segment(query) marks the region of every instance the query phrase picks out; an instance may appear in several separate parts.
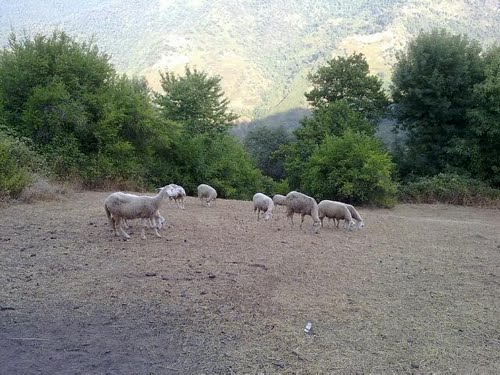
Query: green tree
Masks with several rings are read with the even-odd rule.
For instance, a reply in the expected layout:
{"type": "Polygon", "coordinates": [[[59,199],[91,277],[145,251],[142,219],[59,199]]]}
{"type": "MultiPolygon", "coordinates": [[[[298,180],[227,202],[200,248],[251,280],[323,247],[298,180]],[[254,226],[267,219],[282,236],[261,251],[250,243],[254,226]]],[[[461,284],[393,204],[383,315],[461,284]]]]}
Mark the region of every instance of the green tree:
{"type": "Polygon", "coordinates": [[[306,165],[302,184],[303,188],[319,200],[326,199],[358,203],[369,203],[384,206],[393,206],[396,189],[396,185],[392,180],[392,175],[394,168],[391,157],[383,148],[380,141],[371,136],[348,129],[340,136],[326,136],[323,141],[310,157],[306,165]]]}
{"type": "Polygon", "coordinates": [[[463,170],[463,167],[469,165],[469,158],[466,139],[471,135],[467,113],[474,105],[474,86],[484,80],[483,65],[480,55],[481,49],[478,43],[462,35],[453,35],[443,30],[435,30],[428,33],[422,33],[409,43],[407,51],[398,55],[393,74],[392,96],[395,104],[395,114],[402,128],[408,132],[401,172],[404,175],[433,175],[442,171],[463,170]]]}
{"type": "Polygon", "coordinates": [[[465,150],[470,154],[471,164],[469,168],[473,176],[489,182],[496,187],[500,187],[500,73],[500,47],[496,46],[485,53],[484,57],[485,75],[485,79],[474,87],[473,97],[474,103],[467,115],[471,125],[471,135],[467,137],[466,142],[464,142],[465,150]]]}
{"type": "Polygon", "coordinates": [[[340,100],[314,110],[311,116],[307,117],[301,121],[300,126],[294,132],[295,139],[292,143],[282,146],[279,151],[279,155],[285,159],[285,167],[290,186],[296,189],[301,188],[303,176],[306,169],[307,162],[311,156],[327,136],[341,136],[346,130],[350,129],[371,136],[373,136],[375,130],[372,124],[362,115],[354,110],[344,100],[340,100]]]}
{"type": "Polygon", "coordinates": [[[385,113],[388,103],[388,99],[382,88],[382,82],[377,76],[369,75],[369,67],[364,56],[358,53],[355,53],[347,57],[339,57],[329,60],[326,66],[321,67],[314,73],[309,75],[309,79],[313,86],[312,90],[305,95],[310,104],[317,109],[335,102],[342,101],[346,102],[354,111],[358,112],[368,119],[376,121],[385,113]]]}
{"type": "Polygon", "coordinates": [[[144,81],[118,76],[109,61],[109,56],[101,52],[93,42],[78,42],[63,32],[57,31],[48,36],[39,34],[31,38],[26,37],[19,39],[14,35],[10,36],[8,46],[0,52],[0,116],[6,126],[18,135],[32,139],[35,147],[45,155],[54,172],[62,178],[78,178],[90,185],[100,184],[110,180],[121,181],[138,181],[137,185],[141,184],[149,168],[143,161],[151,159],[155,144],[168,141],[167,133],[160,118],[151,101],[150,94],[144,81]]]}
{"type": "Polygon", "coordinates": [[[165,118],[182,124],[186,131],[192,134],[215,133],[224,133],[235,119],[238,117],[228,110],[229,100],[225,98],[221,86],[221,78],[217,76],[211,77],[206,73],[186,66],[184,76],[177,75],[172,72],[160,73],[163,93],[156,95],[156,103],[160,106],[162,113],[165,118]]]}
{"type": "Polygon", "coordinates": [[[258,168],[266,175],[269,176],[275,180],[281,180],[285,177],[284,160],[275,152],[283,145],[285,145],[291,142],[291,136],[282,126],[274,129],[264,126],[259,126],[249,131],[244,140],[244,146],[254,159],[258,168]]]}

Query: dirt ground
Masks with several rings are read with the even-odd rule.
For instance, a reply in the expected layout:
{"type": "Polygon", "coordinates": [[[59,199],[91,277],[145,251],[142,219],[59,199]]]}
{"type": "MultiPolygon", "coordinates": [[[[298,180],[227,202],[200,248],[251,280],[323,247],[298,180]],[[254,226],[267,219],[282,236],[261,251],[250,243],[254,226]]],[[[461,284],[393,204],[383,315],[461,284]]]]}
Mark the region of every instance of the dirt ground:
{"type": "Polygon", "coordinates": [[[110,192],[80,192],[60,201],[13,205],[0,209],[0,374],[430,374],[500,374],[500,210],[434,205],[400,205],[393,209],[359,209],[367,224],[363,230],[350,232],[326,226],[317,236],[310,231],[312,220],[307,217],[303,230],[287,225],[284,212],[276,213],[271,222],[257,221],[250,202],[219,200],[215,207],[202,207],[197,199],[188,197],[184,211],[165,200],[161,211],[169,223],[159,239],[149,229],[146,241],[141,240],[138,222],[128,231],[132,238],[128,242],[113,236],[103,211],[103,201],[110,192]],[[303,331],[307,321],[313,322],[310,334],[303,331]]]}

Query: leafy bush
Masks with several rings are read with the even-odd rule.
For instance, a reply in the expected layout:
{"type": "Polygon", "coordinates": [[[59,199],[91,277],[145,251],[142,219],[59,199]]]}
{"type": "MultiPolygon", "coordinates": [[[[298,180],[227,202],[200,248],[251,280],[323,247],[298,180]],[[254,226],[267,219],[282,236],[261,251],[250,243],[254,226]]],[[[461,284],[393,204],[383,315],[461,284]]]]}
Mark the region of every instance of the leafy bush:
{"type": "Polygon", "coordinates": [[[399,187],[398,196],[400,201],[408,203],[442,203],[471,206],[472,205],[500,205],[500,190],[492,188],[481,181],[455,174],[448,174],[442,173],[431,177],[423,177],[416,181],[403,185],[399,187]]]}
{"type": "Polygon", "coordinates": [[[396,184],[390,179],[394,169],[394,165],[389,154],[384,151],[380,141],[368,135],[348,130],[341,136],[327,136],[310,158],[303,179],[302,188],[319,200],[328,199],[378,205],[388,207],[393,206],[395,202],[396,184]]]}
{"type": "Polygon", "coordinates": [[[37,154],[32,149],[27,142],[16,139],[0,129],[0,196],[6,197],[17,198],[25,188],[33,182],[35,171],[44,171],[44,160],[37,154]]]}

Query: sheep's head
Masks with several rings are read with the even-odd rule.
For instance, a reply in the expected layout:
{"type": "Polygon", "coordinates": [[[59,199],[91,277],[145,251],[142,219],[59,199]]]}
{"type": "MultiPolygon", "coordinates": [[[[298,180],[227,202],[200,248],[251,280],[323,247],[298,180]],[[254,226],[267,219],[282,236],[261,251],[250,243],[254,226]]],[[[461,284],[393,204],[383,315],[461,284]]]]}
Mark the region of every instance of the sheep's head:
{"type": "Polygon", "coordinates": [[[362,229],[365,225],[363,221],[359,221],[357,225],[358,229],[362,229]]]}
{"type": "Polygon", "coordinates": [[[321,226],[321,222],[320,221],[316,221],[314,222],[313,223],[313,230],[315,234],[318,234],[320,230],[321,226]]]}
{"type": "Polygon", "coordinates": [[[175,197],[177,194],[177,189],[176,185],[170,184],[158,189],[160,192],[161,193],[165,196],[165,195],[169,197],[175,197]]]}
{"type": "Polygon", "coordinates": [[[267,211],[266,212],[264,217],[265,219],[266,220],[272,219],[272,212],[273,211],[269,210],[267,211]]]}
{"type": "Polygon", "coordinates": [[[353,220],[352,220],[348,223],[347,228],[350,232],[351,231],[356,227],[356,222],[353,220]]]}

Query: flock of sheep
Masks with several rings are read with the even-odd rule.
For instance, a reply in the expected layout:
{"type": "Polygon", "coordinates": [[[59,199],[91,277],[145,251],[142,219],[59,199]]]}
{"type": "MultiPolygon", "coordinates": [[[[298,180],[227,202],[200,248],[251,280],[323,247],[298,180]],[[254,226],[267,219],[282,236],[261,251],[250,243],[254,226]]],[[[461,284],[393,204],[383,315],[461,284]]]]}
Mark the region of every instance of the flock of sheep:
{"type": "MultiPolygon", "coordinates": [[[[178,208],[184,209],[185,190],[181,186],[174,184],[170,184],[159,189],[157,196],[141,196],[120,192],[113,193],[104,200],[105,212],[116,237],[117,235],[117,228],[126,239],[131,238],[123,229],[129,227],[127,220],[142,219],[141,239],[146,239],[145,232],[146,227],[153,228],[156,236],[161,237],[158,230],[163,228],[165,221],[159,211],[162,200],[167,197],[175,202],[178,208]]],[[[318,204],[315,199],[299,192],[293,191],[284,196],[278,194],[271,198],[261,193],[256,193],[253,198],[254,209],[257,213],[257,221],[262,211],[266,220],[270,220],[275,206],[285,206],[287,211],[287,218],[293,226],[293,214],[301,214],[301,228],[305,215],[310,215],[313,220],[313,229],[316,234],[323,225],[323,218],[333,219],[338,229],[340,221],[344,219],[344,227],[350,230],[356,226],[360,229],[365,225],[362,218],[353,206],[340,202],[324,200],[318,204]]],[[[215,205],[218,191],[208,185],[202,184],[197,187],[198,197],[202,203],[210,206],[212,201],[215,205]]]]}

